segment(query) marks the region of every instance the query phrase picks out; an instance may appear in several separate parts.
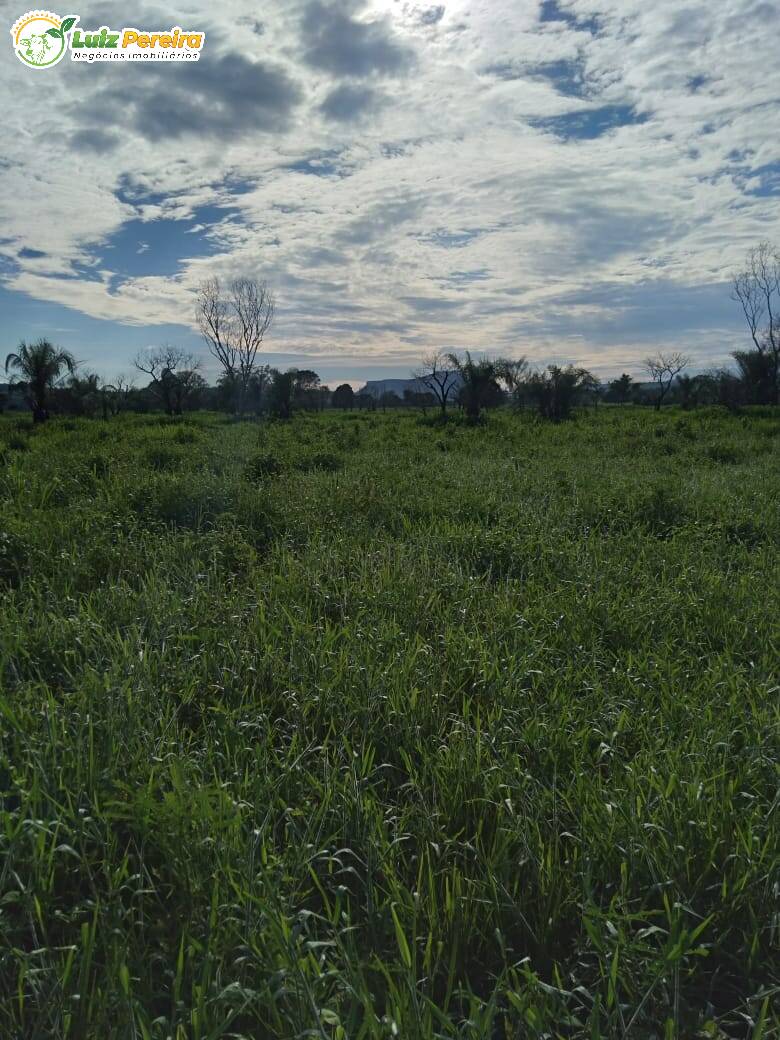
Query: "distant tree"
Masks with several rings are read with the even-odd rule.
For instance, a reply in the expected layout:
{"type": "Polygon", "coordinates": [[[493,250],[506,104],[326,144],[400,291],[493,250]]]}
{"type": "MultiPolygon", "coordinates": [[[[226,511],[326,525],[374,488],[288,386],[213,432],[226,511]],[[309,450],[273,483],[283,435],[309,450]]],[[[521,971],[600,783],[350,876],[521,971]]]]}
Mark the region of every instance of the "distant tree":
{"type": "Polygon", "coordinates": [[[600,379],[588,370],[582,369],[583,374],[581,390],[591,401],[595,410],[597,409],[602,393],[602,384],[600,379]]]}
{"type": "Polygon", "coordinates": [[[698,376],[680,375],[677,381],[677,388],[681,407],[685,410],[689,410],[698,404],[700,386],[701,382],[698,376]]]}
{"type": "Polygon", "coordinates": [[[110,402],[109,406],[111,413],[115,415],[119,414],[127,409],[131,394],[134,388],[132,380],[127,377],[123,374],[119,374],[114,380],[112,384],[107,385],[105,389],[108,393],[110,402]]]}
{"type": "Polygon", "coordinates": [[[498,388],[499,363],[487,358],[476,361],[467,350],[464,359],[460,359],[454,354],[446,355],[448,362],[459,377],[460,386],[459,399],[470,422],[477,422],[489,398],[498,388]]]}
{"type": "Polygon", "coordinates": [[[692,391],[693,406],[712,404],[718,404],[718,388],[717,384],[718,372],[709,371],[698,375],[694,378],[694,383],[692,391]]]}
{"type": "Polygon", "coordinates": [[[375,411],[377,402],[373,394],[362,392],[355,395],[354,401],[359,411],[364,409],[371,411],[375,411]]]}
{"type": "Polygon", "coordinates": [[[257,365],[254,370],[249,380],[243,405],[258,415],[262,412],[265,406],[265,400],[272,378],[270,365],[257,365]]]}
{"type": "MultiPolygon", "coordinates": [[[[258,416],[265,408],[268,390],[272,377],[272,368],[267,365],[257,365],[248,382],[244,398],[244,411],[251,411],[258,416]]],[[[230,412],[237,412],[237,403],[239,395],[239,385],[236,377],[223,371],[216,381],[215,394],[215,403],[220,410],[230,412]]]]}
{"type": "Polygon", "coordinates": [[[101,407],[102,385],[100,378],[96,373],[84,372],[80,374],[73,374],[64,386],[56,391],[59,405],[64,412],[74,415],[93,417],[101,407]]]}
{"type": "Polygon", "coordinates": [[[733,276],[732,299],[741,305],[755,351],[760,355],[766,355],[771,375],[771,388],[770,403],[777,404],[780,396],[780,249],[764,240],[748,252],[744,269],[733,276]]]}
{"type": "Polygon", "coordinates": [[[104,420],[118,413],[126,407],[130,386],[125,377],[120,375],[113,384],[108,384],[95,373],[84,373],[80,376],[72,375],[68,382],[58,393],[63,401],[64,409],[72,414],[94,417],[99,413],[104,420]]]}
{"type": "Polygon", "coordinates": [[[216,381],[215,394],[215,398],[217,406],[221,411],[232,412],[235,408],[238,392],[235,378],[231,375],[223,371],[218,377],[216,381]]]}
{"type": "Polygon", "coordinates": [[[296,407],[316,410],[318,405],[321,382],[319,375],[311,370],[300,369],[295,370],[293,394],[296,407]]]}
{"type": "Polygon", "coordinates": [[[746,403],[755,404],[777,404],[775,363],[772,354],[765,351],[751,350],[749,351],[735,351],[731,355],[737,365],[739,378],[744,388],[746,403]]]}
{"type": "Polygon", "coordinates": [[[528,382],[530,395],[536,404],[540,415],[544,418],[554,422],[559,422],[568,418],[577,400],[592,387],[593,376],[588,370],[570,365],[564,368],[550,364],[545,371],[533,373],[528,382]]]}
{"type": "Polygon", "coordinates": [[[659,411],[675,379],[690,363],[690,359],[685,355],[679,352],[661,352],[657,354],[646,358],[643,364],[651,379],[657,386],[657,394],[655,400],[655,409],[659,411]]]}
{"type": "Polygon", "coordinates": [[[439,406],[442,416],[445,416],[448,402],[453,399],[460,384],[457,366],[453,364],[452,359],[454,355],[435,351],[424,358],[422,364],[413,374],[419,383],[432,393],[439,406]]]}
{"type": "Polygon", "coordinates": [[[504,388],[498,378],[493,378],[488,384],[482,397],[481,407],[486,410],[497,408],[506,404],[508,398],[504,388]]]}
{"type": "Polygon", "coordinates": [[[355,405],[355,395],[353,389],[350,384],[345,383],[338,386],[333,393],[331,403],[333,408],[344,409],[353,409],[355,405]]]}
{"type": "Polygon", "coordinates": [[[721,368],[709,374],[715,387],[717,403],[725,407],[731,412],[738,412],[742,405],[746,403],[745,386],[741,379],[733,372],[727,368],[721,368]]]}
{"type": "Polygon", "coordinates": [[[183,369],[176,373],[175,378],[172,382],[172,389],[174,404],[174,414],[181,415],[185,410],[199,407],[202,397],[207,389],[207,383],[196,369],[183,369]]]}
{"type": "Polygon", "coordinates": [[[272,370],[269,391],[269,409],[273,417],[284,420],[289,420],[293,413],[296,369],[283,372],[272,370]]]}
{"type": "Polygon", "coordinates": [[[244,278],[237,279],[224,288],[217,277],[203,283],[200,287],[196,312],[199,327],[211,353],[221,365],[229,386],[235,387],[236,395],[235,407],[238,414],[243,414],[251,380],[258,367],[257,356],[265,336],[272,324],[275,312],[275,298],[266,283],[244,278]]]}
{"type": "Polygon", "coordinates": [[[171,344],[165,344],[160,347],[138,353],[132,361],[136,368],[150,377],[149,389],[156,396],[166,413],[171,416],[180,415],[190,402],[193,395],[206,385],[199,374],[200,363],[193,354],[171,344]]]}
{"type": "Polygon", "coordinates": [[[405,388],[403,394],[403,401],[406,406],[419,408],[422,412],[426,416],[428,408],[433,408],[437,406],[437,400],[435,395],[429,391],[416,391],[409,388],[405,388]]]}
{"type": "Polygon", "coordinates": [[[611,381],[608,385],[607,399],[619,404],[624,404],[631,400],[634,387],[634,382],[630,374],[623,373],[620,377],[611,381]]]}
{"type": "Polygon", "coordinates": [[[400,397],[393,391],[384,391],[380,396],[379,403],[383,411],[386,411],[388,407],[392,408],[399,407],[402,403],[400,397]]]}
{"type": "Polygon", "coordinates": [[[8,354],[5,361],[5,372],[12,372],[11,381],[22,383],[36,423],[45,421],[48,417],[48,405],[50,393],[66,371],[72,375],[78,365],[70,352],[56,347],[46,339],[41,339],[30,345],[22,340],[17,351],[8,354]]]}
{"type": "Polygon", "coordinates": [[[523,356],[515,359],[501,358],[496,363],[496,377],[503,385],[513,405],[521,410],[525,404],[527,379],[530,373],[530,366],[526,358],[523,356]]]}

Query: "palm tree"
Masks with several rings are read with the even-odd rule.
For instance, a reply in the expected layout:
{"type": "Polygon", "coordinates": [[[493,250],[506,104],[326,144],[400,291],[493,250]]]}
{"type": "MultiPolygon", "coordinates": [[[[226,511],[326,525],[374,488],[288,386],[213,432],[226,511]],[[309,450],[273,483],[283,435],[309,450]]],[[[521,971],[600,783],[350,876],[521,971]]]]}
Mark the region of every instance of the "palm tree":
{"type": "Polygon", "coordinates": [[[77,414],[92,417],[95,413],[100,403],[103,389],[98,374],[87,372],[80,377],[74,374],[68,382],[67,389],[72,399],[71,403],[73,409],[77,414]]]}
{"type": "Polygon", "coordinates": [[[5,371],[15,370],[12,380],[17,380],[25,385],[35,422],[41,422],[48,418],[47,403],[49,394],[65,370],[71,374],[75,371],[77,363],[70,352],[57,348],[46,339],[41,339],[29,346],[22,340],[16,353],[9,353],[5,362],[5,371]]]}
{"type": "Polygon", "coordinates": [[[469,421],[474,422],[478,421],[483,407],[492,390],[496,388],[497,378],[500,373],[500,367],[496,362],[486,358],[476,362],[467,350],[464,361],[451,353],[447,355],[447,359],[460,376],[462,382],[460,398],[469,421]]]}
{"type": "Polygon", "coordinates": [[[593,389],[596,380],[588,370],[568,365],[565,369],[555,365],[549,365],[546,371],[533,373],[529,381],[529,394],[536,403],[541,416],[554,422],[559,422],[568,418],[577,399],[585,392],[593,389]]]}

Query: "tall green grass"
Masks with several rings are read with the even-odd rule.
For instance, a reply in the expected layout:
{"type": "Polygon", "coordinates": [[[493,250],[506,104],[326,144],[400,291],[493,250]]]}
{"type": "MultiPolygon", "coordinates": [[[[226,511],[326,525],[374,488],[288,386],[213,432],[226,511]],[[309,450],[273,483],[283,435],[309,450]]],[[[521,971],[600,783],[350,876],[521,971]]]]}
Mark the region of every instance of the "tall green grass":
{"type": "Polygon", "coordinates": [[[483,428],[423,421],[413,414],[303,416],[288,424],[237,423],[202,415],[180,422],[133,416],[107,422],[0,423],[0,1037],[136,1038],[430,1038],[767,1037],[779,1035],[778,703],[780,415],[604,409],[559,428],[500,413],[483,428]]]}

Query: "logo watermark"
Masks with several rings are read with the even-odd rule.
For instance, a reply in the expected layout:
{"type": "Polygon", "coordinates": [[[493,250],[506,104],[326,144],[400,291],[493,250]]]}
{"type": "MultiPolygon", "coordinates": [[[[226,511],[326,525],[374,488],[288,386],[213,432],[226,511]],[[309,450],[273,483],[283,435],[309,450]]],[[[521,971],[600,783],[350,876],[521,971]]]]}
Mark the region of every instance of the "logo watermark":
{"type": "Polygon", "coordinates": [[[76,17],[61,19],[57,15],[47,11],[29,11],[16,21],[11,30],[15,52],[19,60],[24,64],[34,69],[48,68],[57,64],[66,54],[66,35],[76,21],[76,17]]]}
{"type": "Polygon", "coordinates": [[[62,18],[50,11],[29,11],[18,19],[10,30],[17,59],[30,68],[41,69],[53,67],[69,52],[72,61],[87,62],[104,61],[131,62],[138,64],[153,62],[190,62],[198,60],[205,42],[205,32],[186,30],[174,25],[170,30],[150,30],[127,27],[114,31],[105,24],[90,30],[75,24],[81,20],[77,14],[62,18]]]}

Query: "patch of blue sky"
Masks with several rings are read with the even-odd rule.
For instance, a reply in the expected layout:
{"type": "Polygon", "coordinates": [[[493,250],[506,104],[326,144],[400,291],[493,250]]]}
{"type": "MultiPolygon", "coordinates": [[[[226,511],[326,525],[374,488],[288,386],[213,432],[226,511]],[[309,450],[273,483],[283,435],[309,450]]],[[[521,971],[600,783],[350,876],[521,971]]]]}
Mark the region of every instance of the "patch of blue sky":
{"type": "Polygon", "coordinates": [[[582,98],[587,97],[587,87],[584,61],[580,59],[556,59],[556,60],[530,63],[523,61],[514,63],[508,62],[488,65],[483,69],[483,73],[507,81],[534,79],[546,79],[558,93],[564,96],[582,98]]]}
{"type": "Polygon", "coordinates": [[[585,97],[585,80],[584,63],[580,60],[562,59],[537,65],[531,71],[534,76],[547,79],[558,92],[564,95],[574,97],[585,97]]]}
{"type": "Polygon", "coordinates": [[[200,352],[202,348],[202,342],[189,326],[168,324],[138,326],[123,324],[113,319],[97,319],[63,304],[32,298],[21,292],[8,290],[0,285],[0,311],[3,315],[3,326],[0,332],[0,352],[3,356],[15,349],[21,339],[29,341],[44,337],[71,351],[86,368],[96,370],[108,377],[122,372],[132,373],[131,359],[137,351],[151,345],[169,342],[200,352]]]}
{"type": "Polygon", "coordinates": [[[531,125],[554,134],[565,140],[590,140],[598,138],[620,127],[641,124],[647,120],[647,116],[638,114],[633,106],[622,104],[611,104],[588,110],[530,120],[531,125]]]}
{"type": "Polygon", "coordinates": [[[220,225],[227,221],[238,221],[238,208],[227,205],[205,205],[195,210],[191,216],[183,219],[159,218],[152,220],[131,219],[91,251],[94,264],[98,269],[112,271],[112,288],[126,278],[155,276],[172,277],[179,273],[186,261],[212,255],[220,251],[218,235],[220,225]]]}
{"type": "Polygon", "coordinates": [[[334,150],[311,156],[286,165],[285,169],[290,171],[318,177],[342,177],[346,174],[343,164],[339,161],[341,153],[334,150]]]}
{"type": "Polygon", "coordinates": [[[780,162],[773,162],[745,172],[740,178],[743,194],[759,197],[774,197],[780,195],[780,162]]]}
{"type": "Polygon", "coordinates": [[[597,34],[599,27],[596,17],[583,18],[579,17],[556,0],[543,0],[540,9],[539,19],[541,23],[550,22],[564,22],[574,28],[597,34]]]}
{"type": "Polygon", "coordinates": [[[257,181],[236,175],[230,175],[223,180],[218,186],[225,190],[225,192],[231,196],[243,195],[253,191],[257,186],[257,181]]]}

